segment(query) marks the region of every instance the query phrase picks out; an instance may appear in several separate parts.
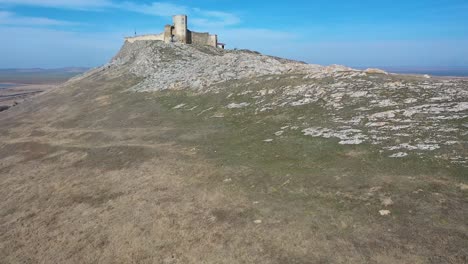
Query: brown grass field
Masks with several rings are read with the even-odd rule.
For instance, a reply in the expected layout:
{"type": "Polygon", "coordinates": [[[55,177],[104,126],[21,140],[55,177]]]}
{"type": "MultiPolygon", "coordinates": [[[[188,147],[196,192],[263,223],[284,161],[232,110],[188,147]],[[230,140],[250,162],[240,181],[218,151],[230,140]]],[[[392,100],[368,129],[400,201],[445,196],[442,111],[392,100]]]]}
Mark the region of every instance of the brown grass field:
{"type": "Polygon", "coordinates": [[[27,102],[0,113],[0,263],[362,263],[468,263],[468,210],[466,169],[449,167],[426,160],[410,159],[402,163],[379,156],[371,146],[339,146],[336,142],[293,135],[276,144],[266,144],[262,141],[278,123],[290,119],[293,112],[260,117],[230,117],[227,111],[224,118],[205,117],[171,109],[182,100],[197,100],[208,105],[217,103],[217,99],[208,95],[187,96],[176,93],[132,93],[124,91],[139,80],[123,75],[97,75],[50,90],[27,102]],[[392,213],[386,217],[379,214],[382,209],[389,209],[392,213]]]}

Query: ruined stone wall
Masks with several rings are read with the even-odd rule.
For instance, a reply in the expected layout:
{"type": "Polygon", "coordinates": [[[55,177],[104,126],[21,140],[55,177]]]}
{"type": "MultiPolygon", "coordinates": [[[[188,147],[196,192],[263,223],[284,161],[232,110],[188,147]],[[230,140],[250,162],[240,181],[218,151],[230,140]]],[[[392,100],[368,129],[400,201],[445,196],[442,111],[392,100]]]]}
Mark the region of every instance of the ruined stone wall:
{"type": "Polygon", "coordinates": [[[164,41],[164,33],[159,34],[143,35],[142,36],[130,37],[125,38],[128,42],[133,43],[136,41],[141,40],[155,40],[164,41]]]}
{"type": "Polygon", "coordinates": [[[208,33],[202,33],[189,31],[189,39],[191,44],[207,45],[211,46],[216,47],[217,43],[217,36],[215,35],[211,35],[208,33]]]}
{"type": "Polygon", "coordinates": [[[170,25],[165,25],[164,31],[163,35],[164,33],[164,40],[166,43],[170,43],[172,40],[172,33],[173,27],[170,25]]]}
{"type": "Polygon", "coordinates": [[[218,45],[218,36],[216,35],[210,35],[209,38],[207,45],[214,46],[212,47],[217,47],[218,45]]]}

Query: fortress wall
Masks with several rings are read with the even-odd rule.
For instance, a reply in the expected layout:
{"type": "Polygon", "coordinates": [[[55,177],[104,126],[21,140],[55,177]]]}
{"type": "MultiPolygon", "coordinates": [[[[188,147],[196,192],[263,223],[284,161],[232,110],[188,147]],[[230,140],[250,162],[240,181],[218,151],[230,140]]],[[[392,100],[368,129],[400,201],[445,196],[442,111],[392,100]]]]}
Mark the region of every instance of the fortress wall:
{"type": "Polygon", "coordinates": [[[144,40],[155,40],[164,41],[164,33],[160,33],[162,34],[146,35],[139,36],[133,37],[127,37],[126,40],[131,43],[134,43],[135,41],[144,40]]]}
{"type": "Polygon", "coordinates": [[[192,45],[193,44],[207,45],[211,46],[216,47],[217,43],[217,36],[215,35],[211,35],[208,33],[202,33],[194,32],[190,32],[190,37],[192,45]]]}
{"type": "Polygon", "coordinates": [[[218,42],[218,38],[217,35],[210,35],[209,38],[207,45],[214,46],[212,47],[217,47],[218,42]]]}
{"type": "Polygon", "coordinates": [[[165,25],[164,32],[164,37],[163,37],[165,42],[168,43],[170,43],[172,40],[172,26],[170,25],[165,25]]]}

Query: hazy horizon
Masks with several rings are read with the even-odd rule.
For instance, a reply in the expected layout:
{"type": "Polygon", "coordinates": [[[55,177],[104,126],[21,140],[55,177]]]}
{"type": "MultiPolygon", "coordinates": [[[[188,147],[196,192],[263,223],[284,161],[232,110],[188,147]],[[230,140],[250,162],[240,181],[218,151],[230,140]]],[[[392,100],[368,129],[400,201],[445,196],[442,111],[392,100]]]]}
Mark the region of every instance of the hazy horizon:
{"type": "MultiPolygon", "coordinates": [[[[345,65],[352,68],[360,69],[369,68],[386,68],[402,70],[409,69],[417,69],[421,70],[428,69],[432,70],[439,69],[449,70],[456,69],[468,69],[468,66],[409,66],[403,65],[399,66],[399,65],[395,66],[377,65],[345,65]]],[[[33,70],[37,69],[42,70],[49,70],[72,69],[88,69],[102,66],[104,64],[99,64],[101,65],[96,65],[91,67],[70,65],[69,66],[57,67],[46,68],[42,67],[21,67],[17,68],[9,67],[0,67],[0,70],[33,70]]],[[[328,66],[334,64],[325,64],[322,66],[328,66]]]]}
{"type": "MultiPolygon", "coordinates": [[[[422,67],[400,66],[377,66],[373,65],[365,66],[348,66],[355,69],[364,70],[370,68],[375,68],[382,69],[390,73],[403,74],[426,74],[436,76],[468,77],[468,67],[422,67]]],[[[20,79],[26,77],[24,76],[33,75],[39,77],[43,74],[54,72],[59,72],[80,73],[95,67],[67,66],[69,67],[53,68],[41,68],[37,67],[29,68],[0,68],[0,83],[7,83],[12,81],[11,73],[19,73],[20,79]],[[9,77],[4,79],[7,75],[9,77]],[[5,77],[4,74],[7,74],[5,77]]]]}

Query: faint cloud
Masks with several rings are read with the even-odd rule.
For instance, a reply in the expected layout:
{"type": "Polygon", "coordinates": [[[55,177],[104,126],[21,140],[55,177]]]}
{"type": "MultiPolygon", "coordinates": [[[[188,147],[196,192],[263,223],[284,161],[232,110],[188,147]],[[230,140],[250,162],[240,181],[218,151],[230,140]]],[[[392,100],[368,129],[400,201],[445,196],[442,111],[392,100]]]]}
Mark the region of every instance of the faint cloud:
{"type": "Polygon", "coordinates": [[[220,27],[231,26],[239,24],[241,20],[239,17],[231,13],[213,10],[203,10],[203,9],[174,4],[167,2],[153,2],[146,4],[134,1],[127,1],[121,2],[109,0],[69,0],[65,1],[57,0],[0,0],[0,6],[10,5],[13,6],[17,5],[42,7],[63,9],[97,11],[113,10],[121,10],[143,14],[164,17],[171,16],[177,14],[186,14],[191,16],[191,23],[196,26],[203,27],[207,27],[216,24],[220,27]]]}
{"type": "Polygon", "coordinates": [[[219,11],[207,10],[169,3],[163,2],[155,2],[148,4],[143,4],[132,2],[124,2],[119,4],[114,4],[114,7],[119,9],[150,15],[165,17],[180,14],[186,14],[190,16],[190,23],[196,26],[203,27],[208,27],[214,24],[218,25],[219,27],[230,26],[238,24],[241,22],[239,17],[231,13],[219,11]]]}
{"type": "Polygon", "coordinates": [[[207,11],[201,10],[197,8],[193,8],[194,18],[190,20],[195,26],[202,27],[210,27],[215,24],[221,27],[228,26],[232,26],[241,23],[241,19],[237,16],[233,14],[225,12],[217,11],[207,11]]]}
{"type": "Polygon", "coordinates": [[[189,12],[189,8],[181,5],[176,5],[169,3],[158,2],[154,2],[150,4],[137,4],[133,2],[125,2],[123,3],[115,6],[115,7],[129,11],[145,14],[159,16],[171,16],[171,15],[187,13],[189,12]]]}
{"type": "Polygon", "coordinates": [[[114,2],[109,0],[0,0],[0,4],[7,5],[17,5],[32,6],[45,7],[66,9],[85,10],[98,9],[110,7],[114,7],[114,2]]]}
{"type": "Polygon", "coordinates": [[[72,22],[41,17],[32,17],[18,16],[14,13],[5,11],[0,11],[0,25],[4,25],[27,26],[63,26],[78,25],[79,23],[72,22]]]}

